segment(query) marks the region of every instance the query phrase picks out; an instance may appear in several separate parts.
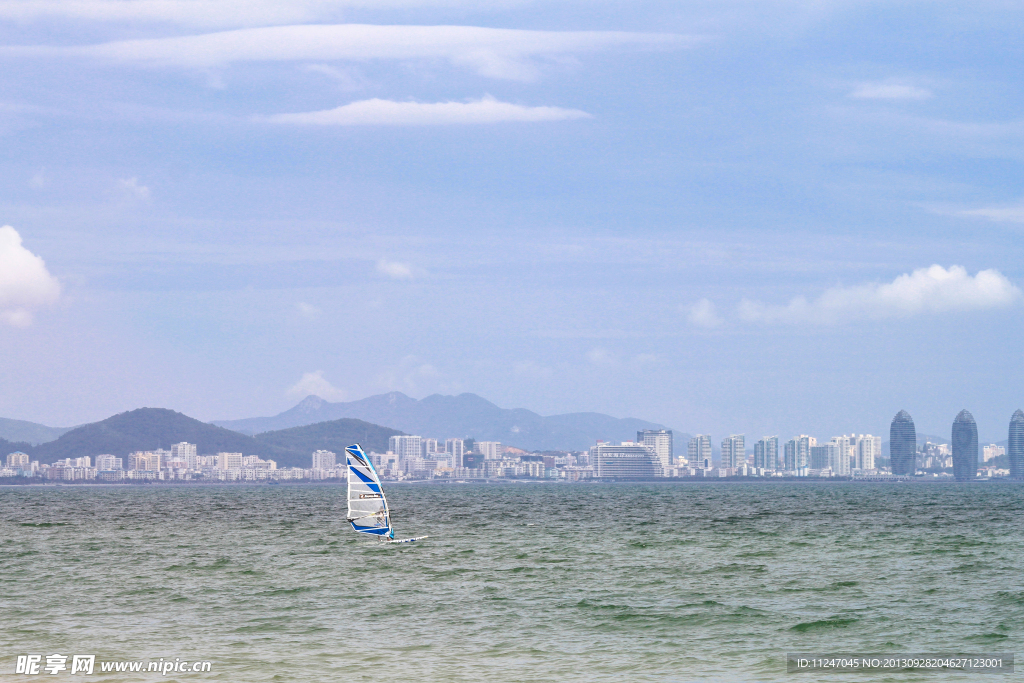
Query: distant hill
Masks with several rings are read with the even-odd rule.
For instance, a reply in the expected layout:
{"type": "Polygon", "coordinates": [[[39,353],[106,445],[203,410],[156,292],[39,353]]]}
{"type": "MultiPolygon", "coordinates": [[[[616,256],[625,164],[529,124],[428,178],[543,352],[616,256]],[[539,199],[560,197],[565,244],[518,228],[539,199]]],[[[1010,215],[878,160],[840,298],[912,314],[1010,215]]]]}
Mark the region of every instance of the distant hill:
{"type": "Polygon", "coordinates": [[[27,421],[4,418],[0,418],[0,439],[12,442],[25,442],[31,444],[40,444],[55,440],[72,428],[55,428],[27,421]]]}
{"type": "Polygon", "coordinates": [[[203,422],[168,409],[142,408],[113,416],[102,421],[76,427],[56,440],[33,447],[31,451],[32,457],[46,463],[69,457],[104,454],[126,457],[133,451],[167,448],[176,443],[184,441],[197,444],[200,454],[211,454],[222,452],[242,452],[248,455],[259,455],[276,459],[292,456],[291,451],[260,443],[251,437],[203,422]]]}
{"type": "MultiPolygon", "coordinates": [[[[621,419],[598,413],[574,413],[546,417],[525,409],[503,409],[474,394],[467,393],[456,396],[432,395],[418,401],[398,391],[349,402],[332,403],[315,396],[309,396],[291,409],[272,417],[217,421],[213,424],[247,434],[256,434],[345,418],[353,418],[401,430],[406,433],[439,438],[453,437],[497,441],[528,450],[585,450],[597,440],[621,441],[635,439],[638,429],[663,429],[662,425],[631,418],[621,419]]],[[[687,434],[677,433],[675,437],[675,449],[685,451],[687,434]]]]}
{"type": "Polygon", "coordinates": [[[374,451],[383,452],[387,451],[389,437],[402,434],[402,432],[356,419],[345,418],[336,420],[280,430],[261,433],[255,436],[255,440],[262,444],[302,453],[308,458],[314,450],[329,450],[341,455],[346,447],[354,443],[359,443],[366,452],[374,451]]]}
{"type": "Polygon", "coordinates": [[[171,410],[154,408],[142,408],[113,416],[102,421],[74,428],[54,441],[38,445],[8,442],[0,439],[0,457],[20,449],[42,463],[51,463],[65,458],[109,454],[125,458],[133,451],[167,448],[182,441],[197,444],[199,454],[214,454],[220,452],[239,452],[273,459],[282,467],[310,467],[312,451],[325,448],[341,454],[345,446],[361,440],[368,450],[386,450],[388,437],[401,432],[356,420],[343,420],[302,428],[264,434],[256,438],[203,422],[171,410]]]}

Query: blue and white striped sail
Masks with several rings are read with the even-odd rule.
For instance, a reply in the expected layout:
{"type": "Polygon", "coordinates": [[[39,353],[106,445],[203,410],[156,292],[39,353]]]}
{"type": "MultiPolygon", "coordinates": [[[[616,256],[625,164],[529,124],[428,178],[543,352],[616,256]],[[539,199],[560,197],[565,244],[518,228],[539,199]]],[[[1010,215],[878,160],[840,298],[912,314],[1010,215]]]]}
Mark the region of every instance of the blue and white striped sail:
{"type": "Polygon", "coordinates": [[[356,532],[375,535],[381,538],[394,539],[394,532],[391,525],[390,513],[380,480],[371,461],[357,443],[346,448],[348,472],[348,520],[356,532]]]}

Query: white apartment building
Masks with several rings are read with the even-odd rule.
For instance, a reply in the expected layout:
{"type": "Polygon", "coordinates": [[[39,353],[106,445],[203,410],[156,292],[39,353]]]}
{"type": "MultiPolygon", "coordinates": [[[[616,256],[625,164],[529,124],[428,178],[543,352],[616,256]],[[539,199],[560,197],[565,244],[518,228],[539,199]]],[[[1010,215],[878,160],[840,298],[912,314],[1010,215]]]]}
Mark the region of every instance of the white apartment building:
{"type": "Polygon", "coordinates": [[[699,434],[689,440],[688,445],[688,459],[690,467],[700,469],[712,469],[712,449],[709,435],[699,434]]]}
{"type": "Polygon", "coordinates": [[[336,463],[336,453],[326,450],[317,450],[312,455],[312,469],[320,469],[325,470],[334,468],[336,463]]]}
{"type": "Polygon", "coordinates": [[[188,469],[199,469],[199,463],[197,453],[197,445],[186,442],[181,442],[171,446],[170,451],[170,460],[183,461],[188,469]]]}
{"type": "Polygon", "coordinates": [[[8,468],[15,469],[26,469],[29,464],[29,455],[19,451],[7,455],[6,463],[8,468]]]}
{"type": "Polygon", "coordinates": [[[502,444],[500,442],[484,441],[476,441],[474,447],[476,452],[484,456],[484,460],[502,460],[503,452],[502,444]]]}
{"type": "Polygon", "coordinates": [[[389,451],[398,456],[400,463],[403,467],[405,463],[422,457],[422,438],[417,435],[393,436],[389,438],[389,451]]]}
{"type": "Polygon", "coordinates": [[[120,470],[123,469],[123,459],[113,455],[105,454],[96,456],[96,469],[102,471],[120,470]]]}
{"type": "Polygon", "coordinates": [[[995,444],[991,444],[983,447],[983,462],[987,462],[994,458],[1005,454],[1005,448],[999,446],[995,444]]]}
{"type": "Polygon", "coordinates": [[[652,448],[658,456],[662,464],[663,469],[667,469],[673,466],[674,462],[673,447],[673,434],[671,430],[643,430],[637,432],[637,438],[636,442],[652,448]]]}
{"type": "Polygon", "coordinates": [[[463,459],[464,453],[464,443],[463,439],[450,438],[446,440],[445,447],[446,452],[451,458],[453,468],[457,468],[464,467],[464,463],[463,459]]]}
{"type": "Polygon", "coordinates": [[[217,469],[223,471],[237,469],[241,469],[243,465],[243,453],[226,453],[222,452],[217,454],[217,469]]]}
{"type": "Polygon", "coordinates": [[[724,468],[734,469],[746,464],[745,441],[745,435],[741,434],[735,434],[723,439],[721,446],[721,467],[724,468]]]}

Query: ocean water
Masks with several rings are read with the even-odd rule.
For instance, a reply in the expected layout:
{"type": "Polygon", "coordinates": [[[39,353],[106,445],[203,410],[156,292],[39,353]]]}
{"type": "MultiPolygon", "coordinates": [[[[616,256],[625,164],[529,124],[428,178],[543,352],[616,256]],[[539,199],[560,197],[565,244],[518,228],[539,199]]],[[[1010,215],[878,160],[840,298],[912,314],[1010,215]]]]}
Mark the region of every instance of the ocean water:
{"type": "MultiPolygon", "coordinates": [[[[786,674],[785,652],[1023,652],[1024,643],[1024,487],[1008,484],[768,484],[398,485],[389,487],[398,537],[430,534],[421,544],[385,545],[355,535],[345,522],[345,488],[337,486],[0,487],[0,680],[205,681],[811,681],[815,675],[786,674]],[[208,660],[209,673],[14,676],[17,654],[95,654],[98,660],[208,660]]],[[[827,680],[969,680],[963,673],[832,674],[827,680]]],[[[982,681],[1009,680],[1015,675],[988,675],[982,681]]]]}

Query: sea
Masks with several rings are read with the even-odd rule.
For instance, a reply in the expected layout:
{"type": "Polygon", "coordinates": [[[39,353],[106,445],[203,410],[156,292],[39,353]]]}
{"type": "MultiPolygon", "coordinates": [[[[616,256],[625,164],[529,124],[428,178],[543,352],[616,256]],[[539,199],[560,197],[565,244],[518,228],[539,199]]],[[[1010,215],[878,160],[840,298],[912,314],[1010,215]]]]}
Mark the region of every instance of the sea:
{"type": "Polygon", "coordinates": [[[384,544],[354,533],[346,522],[345,487],[335,485],[29,486],[0,488],[0,680],[201,681],[459,681],[922,681],[1019,680],[1021,673],[976,675],[944,671],[873,673],[787,673],[786,653],[1024,653],[1024,485],[998,483],[765,483],[480,484],[394,485],[388,489],[397,537],[430,536],[413,544],[384,544]],[[95,656],[95,673],[15,674],[18,655],[68,655],[95,656]],[[208,672],[100,673],[101,661],[209,661],[208,672]]]}

